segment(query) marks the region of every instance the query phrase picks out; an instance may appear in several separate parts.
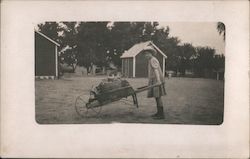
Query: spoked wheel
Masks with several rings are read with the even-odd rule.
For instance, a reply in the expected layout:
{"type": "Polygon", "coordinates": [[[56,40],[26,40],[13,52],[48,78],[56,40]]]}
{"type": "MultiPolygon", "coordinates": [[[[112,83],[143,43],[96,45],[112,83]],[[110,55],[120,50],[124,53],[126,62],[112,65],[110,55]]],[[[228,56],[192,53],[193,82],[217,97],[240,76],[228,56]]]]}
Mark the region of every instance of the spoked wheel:
{"type": "Polygon", "coordinates": [[[100,114],[102,109],[102,106],[97,106],[99,107],[89,107],[88,110],[89,110],[88,113],[88,117],[99,117],[100,114]]]}
{"type": "Polygon", "coordinates": [[[91,105],[87,102],[88,100],[89,99],[85,96],[78,96],[75,101],[75,108],[78,115],[84,118],[91,117],[97,117],[100,113],[102,108],[101,106],[97,107],[91,107],[91,105]]]}
{"type": "Polygon", "coordinates": [[[87,117],[88,110],[86,106],[87,102],[87,99],[84,99],[84,96],[78,96],[75,101],[75,109],[78,115],[82,117],[87,117]]]}

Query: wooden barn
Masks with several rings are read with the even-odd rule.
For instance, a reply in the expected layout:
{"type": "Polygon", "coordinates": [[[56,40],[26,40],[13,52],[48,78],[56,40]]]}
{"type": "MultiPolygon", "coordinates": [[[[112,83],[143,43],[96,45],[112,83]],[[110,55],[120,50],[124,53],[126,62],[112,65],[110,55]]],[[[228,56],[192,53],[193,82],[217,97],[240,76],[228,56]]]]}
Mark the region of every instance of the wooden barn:
{"type": "MultiPolygon", "coordinates": [[[[152,46],[157,52],[156,57],[160,63],[162,71],[165,72],[165,65],[167,56],[152,42],[150,41],[146,41],[148,42],[144,42],[136,44],[128,50],[123,53],[121,57],[122,59],[122,73],[124,77],[147,77],[148,75],[148,62],[145,58],[142,51],[146,46],[152,46]]],[[[165,76],[165,73],[162,74],[165,76]]]]}
{"type": "Polygon", "coordinates": [[[48,79],[53,79],[58,78],[58,66],[59,68],[58,61],[58,46],[60,46],[58,43],[53,40],[42,33],[37,31],[35,31],[35,77],[43,79],[43,78],[48,79]]]}

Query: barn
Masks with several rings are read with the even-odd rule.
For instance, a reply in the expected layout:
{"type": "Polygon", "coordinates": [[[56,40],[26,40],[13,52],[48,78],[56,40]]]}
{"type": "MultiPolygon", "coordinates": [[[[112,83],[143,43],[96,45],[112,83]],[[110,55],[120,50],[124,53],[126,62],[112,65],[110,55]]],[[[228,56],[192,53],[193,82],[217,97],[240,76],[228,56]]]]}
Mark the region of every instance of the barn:
{"type": "MultiPolygon", "coordinates": [[[[161,66],[162,71],[165,72],[165,65],[167,56],[151,41],[145,41],[147,42],[143,42],[136,44],[128,50],[123,53],[121,57],[122,61],[122,73],[124,77],[147,77],[148,75],[148,62],[145,58],[142,51],[146,46],[150,46],[154,48],[157,52],[156,57],[158,60],[161,66]]],[[[162,74],[165,76],[165,73],[162,74]]]]}
{"type": "Polygon", "coordinates": [[[43,79],[43,78],[48,79],[53,79],[58,78],[58,66],[59,68],[58,61],[58,48],[60,45],[56,42],[42,33],[38,31],[35,31],[35,77],[43,79]]]}

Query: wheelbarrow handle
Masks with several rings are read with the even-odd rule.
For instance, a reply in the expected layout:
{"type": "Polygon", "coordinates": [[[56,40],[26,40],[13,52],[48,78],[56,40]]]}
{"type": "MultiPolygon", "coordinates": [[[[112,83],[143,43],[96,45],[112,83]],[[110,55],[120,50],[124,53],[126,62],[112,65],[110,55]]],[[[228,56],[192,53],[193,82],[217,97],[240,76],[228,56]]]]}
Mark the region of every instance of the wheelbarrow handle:
{"type": "Polygon", "coordinates": [[[160,84],[156,84],[148,86],[149,85],[141,87],[140,87],[135,90],[135,93],[139,93],[150,89],[156,87],[157,87],[163,84],[164,83],[160,84]]]}

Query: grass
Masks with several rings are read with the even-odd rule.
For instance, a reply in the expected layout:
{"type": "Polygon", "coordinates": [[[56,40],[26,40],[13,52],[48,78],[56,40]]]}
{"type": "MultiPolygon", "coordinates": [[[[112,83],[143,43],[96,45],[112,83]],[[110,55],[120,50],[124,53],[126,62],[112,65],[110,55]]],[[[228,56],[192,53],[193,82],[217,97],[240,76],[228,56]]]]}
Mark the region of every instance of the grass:
{"type": "MultiPolygon", "coordinates": [[[[176,78],[166,79],[166,85],[167,95],[163,97],[164,109],[166,118],[163,120],[154,120],[149,116],[156,112],[155,100],[152,98],[146,98],[146,92],[143,92],[138,95],[139,108],[120,101],[108,104],[102,107],[101,113],[98,117],[94,116],[91,116],[87,118],[83,118],[76,113],[74,106],[76,97],[80,95],[88,97],[89,91],[92,85],[98,85],[99,83],[104,77],[73,77],[57,80],[35,80],[36,121],[41,124],[76,124],[85,123],[89,124],[94,123],[110,123],[114,122],[125,123],[147,123],[170,124],[189,124],[212,125],[218,125],[223,122],[224,102],[224,82],[209,79],[189,78],[176,78]]],[[[135,79],[127,79],[131,85],[135,88],[146,85],[148,80],[145,78],[137,78],[135,79]]],[[[133,101],[130,97],[127,99],[133,101]]]]}

